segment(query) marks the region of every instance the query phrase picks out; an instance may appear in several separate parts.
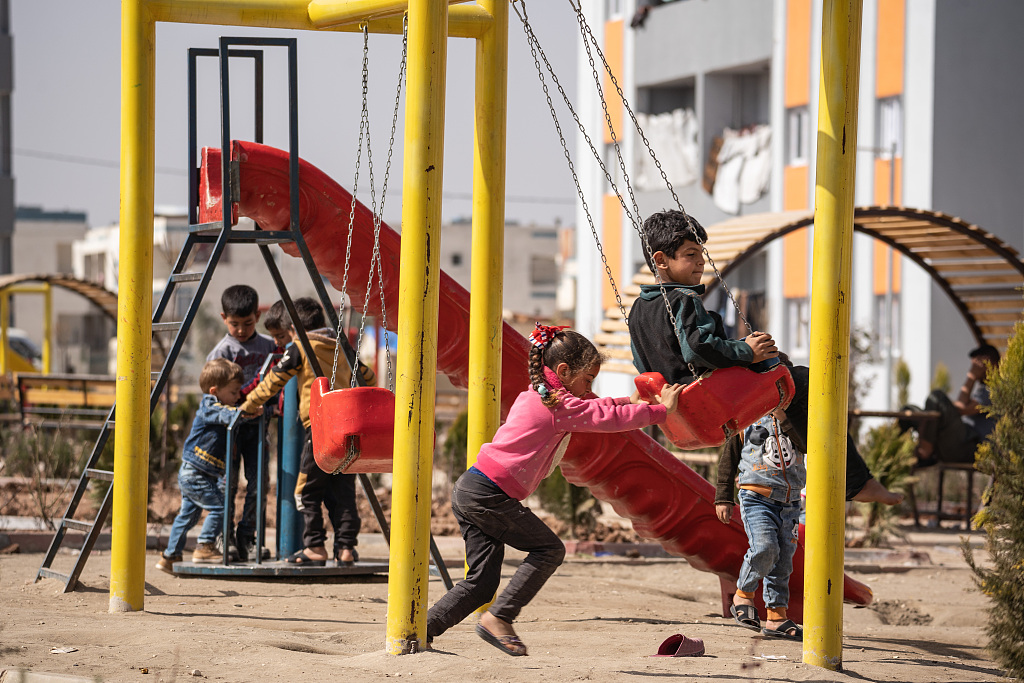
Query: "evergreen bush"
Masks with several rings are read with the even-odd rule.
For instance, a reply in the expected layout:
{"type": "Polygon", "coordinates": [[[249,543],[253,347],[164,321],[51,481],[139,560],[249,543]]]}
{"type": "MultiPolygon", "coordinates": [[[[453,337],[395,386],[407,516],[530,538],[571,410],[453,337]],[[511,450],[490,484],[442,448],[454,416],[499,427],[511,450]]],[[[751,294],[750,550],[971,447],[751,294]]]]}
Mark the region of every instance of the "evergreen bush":
{"type": "Polygon", "coordinates": [[[985,505],[974,518],[975,524],[986,532],[986,547],[990,561],[984,567],[976,561],[973,551],[965,539],[963,543],[964,556],[974,573],[977,585],[992,601],[988,626],[989,649],[998,663],[1003,666],[1011,677],[1024,678],[1024,538],[1024,323],[1018,322],[1006,353],[998,367],[989,371],[987,382],[993,404],[986,412],[999,419],[994,432],[977,450],[976,468],[994,479],[985,497],[985,505]]]}

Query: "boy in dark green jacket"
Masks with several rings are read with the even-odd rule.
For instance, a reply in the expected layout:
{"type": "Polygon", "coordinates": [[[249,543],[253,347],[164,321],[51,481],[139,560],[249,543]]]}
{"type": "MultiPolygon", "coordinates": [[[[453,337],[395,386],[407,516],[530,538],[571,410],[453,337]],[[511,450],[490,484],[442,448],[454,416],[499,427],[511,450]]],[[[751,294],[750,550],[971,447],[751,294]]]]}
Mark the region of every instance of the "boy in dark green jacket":
{"type": "MultiPolygon", "coordinates": [[[[645,220],[643,228],[650,251],[645,257],[651,270],[660,277],[661,284],[642,285],[640,297],[633,303],[628,320],[634,364],[638,372],[660,372],[668,383],[688,383],[695,379],[687,364],[692,365],[698,375],[717,368],[750,365],[779,355],[771,335],[757,330],[741,340],[727,339],[720,315],[705,309],[702,300],[704,288],[700,283],[704,270],[703,244],[707,241],[707,233],[697,220],[681,211],[671,210],[653,214],[645,220]]],[[[902,494],[890,492],[872,476],[848,435],[846,466],[846,496],[848,500],[896,505],[904,499],[902,494]]],[[[786,412],[805,444],[807,431],[808,370],[803,365],[791,369],[797,393],[786,412]]]]}

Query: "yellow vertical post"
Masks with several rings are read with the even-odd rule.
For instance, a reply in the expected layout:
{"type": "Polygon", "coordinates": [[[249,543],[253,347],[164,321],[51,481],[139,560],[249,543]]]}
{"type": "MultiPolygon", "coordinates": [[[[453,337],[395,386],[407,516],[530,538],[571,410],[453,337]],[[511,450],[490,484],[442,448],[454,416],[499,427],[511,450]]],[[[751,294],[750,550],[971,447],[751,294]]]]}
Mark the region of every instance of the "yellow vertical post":
{"type": "Polygon", "coordinates": [[[814,419],[809,420],[804,603],[804,662],[836,671],[842,668],[842,626],[845,471],[843,455],[846,449],[853,213],[857,128],[862,0],[826,0],[823,9],[814,226],[809,410],[814,419]]]}
{"type": "Polygon", "coordinates": [[[43,286],[44,305],[43,320],[42,363],[42,369],[45,374],[52,374],[52,288],[49,282],[45,282],[43,286]]]}
{"type": "Polygon", "coordinates": [[[142,610],[144,601],[145,547],[148,477],[152,314],[155,92],[155,24],[147,9],[145,0],[122,0],[120,212],[116,386],[116,427],[114,435],[114,468],[109,612],[142,610]]]}
{"type": "Polygon", "coordinates": [[[9,302],[9,292],[2,292],[0,295],[0,375],[4,375],[9,371],[8,344],[9,302]]]}
{"type": "Polygon", "coordinates": [[[504,206],[506,144],[507,88],[508,0],[479,0],[479,5],[492,13],[493,21],[489,30],[477,40],[476,52],[473,203],[472,220],[472,267],[468,360],[469,365],[467,466],[473,464],[480,447],[492,438],[500,423],[503,269],[504,206]]]}
{"type": "Polygon", "coordinates": [[[439,269],[438,265],[440,230],[447,36],[447,2],[443,0],[410,0],[408,19],[408,65],[404,163],[399,320],[397,366],[392,525],[386,639],[386,651],[390,654],[413,653],[425,643],[431,496],[431,480],[436,378],[439,269]]]}

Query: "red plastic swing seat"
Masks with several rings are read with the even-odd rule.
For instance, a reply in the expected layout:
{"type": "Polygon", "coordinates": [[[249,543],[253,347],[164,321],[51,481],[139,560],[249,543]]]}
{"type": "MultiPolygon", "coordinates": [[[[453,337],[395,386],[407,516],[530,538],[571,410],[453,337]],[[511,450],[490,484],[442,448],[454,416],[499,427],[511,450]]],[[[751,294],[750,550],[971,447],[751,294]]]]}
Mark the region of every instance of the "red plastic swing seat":
{"type": "Polygon", "coordinates": [[[314,459],[321,469],[329,473],[387,473],[392,472],[394,436],[395,394],[383,387],[360,387],[331,390],[327,378],[318,376],[313,382],[310,395],[310,420],[314,459]]]}
{"type": "MultiPolygon", "coordinates": [[[[694,450],[722,445],[730,436],[744,429],[778,407],[788,407],[795,393],[795,384],[786,365],[779,364],[761,373],[747,368],[735,367],[717,369],[691,383],[680,392],[676,411],[669,414],[666,422],[660,426],[670,441],[682,450],[694,450]]],[[[667,383],[661,373],[643,373],[634,380],[642,399],[652,402],[667,383]]]]}

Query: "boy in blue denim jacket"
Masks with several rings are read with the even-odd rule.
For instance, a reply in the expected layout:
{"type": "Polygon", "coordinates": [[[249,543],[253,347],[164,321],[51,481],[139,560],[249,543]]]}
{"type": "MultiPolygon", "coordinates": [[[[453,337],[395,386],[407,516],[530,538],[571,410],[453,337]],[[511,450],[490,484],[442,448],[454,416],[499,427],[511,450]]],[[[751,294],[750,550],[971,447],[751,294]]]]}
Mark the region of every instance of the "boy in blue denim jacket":
{"type": "Polygon", "coordinates": [[[227,427],[239,410],[235,405],[239,399],[244,376],[241,366],[222,358],[207,361],[200,373],[199,384],[204,393],[183,448],[182,462],[178,477],[182,499],[181,508],[173,523],[167,546],[156,567],[171,574],[173,563],[181,561],[187,532],[197,523],[203,509],[208,512],[192,556],[192,562],[217,561],[224,556],[216,550],[215,541],[224,523],[224,504],[223,477],[225,472],[227,427]]]}
{"type": "Polygon", "coordinates": [[[802,628],[787,618],[790,579],[796,547],[800,509],[800,492],[806,481],[805,455],[798,435],[782,409],[776,409],[727,442],[721,452],[715,504],[717,517],[724,523],[730,523],[733,510],[733,482],[739,472],[739,497],[743,523],[749,543],[740,571],[731,611],[736,621],[744,627],[760,630],[766,635],[802,641],[802,628]],[[753,600],[758,585],[763,580],[763,598],[768,611],[768,623],[763,629],[753,600]]]}

